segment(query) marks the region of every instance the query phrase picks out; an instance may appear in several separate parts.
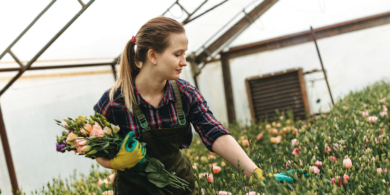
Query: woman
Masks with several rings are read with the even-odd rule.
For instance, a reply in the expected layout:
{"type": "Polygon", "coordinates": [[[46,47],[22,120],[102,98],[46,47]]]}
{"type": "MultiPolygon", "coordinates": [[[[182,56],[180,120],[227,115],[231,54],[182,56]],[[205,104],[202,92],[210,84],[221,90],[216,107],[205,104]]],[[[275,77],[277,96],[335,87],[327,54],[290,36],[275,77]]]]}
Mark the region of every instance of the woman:
{"type": "MultiPolygon", "coordinates": [[[[135,36],[127,44],[122,55],[120,65],[120,75],[113,87],[105,92],[99,101],[94,107],[95,111],[101,113],[111,122],[120,126],[123,136],[131,131],[131,137],[147,143],[146,147],[147,151],[162,162],[167,170],[173,172],[190,183],[191,192],[169,188],[174,194],[197,194],[194,183],[193,172],[191,163],[185,155],[178,150],[190,147],[192,139],[191,122],[207,149],[219,155],[231,164],[237,168],[237,160],[245,167],[244,174],[250,178],[254,178],[251,174],[253,170],[259,175],[258,180],[262,182],[262,172],[251,160],[232,136],[214,117],[207,105],[205,100],[198,90],[186,81],[179,78],[180,73],[187,64],[185,57],[188,43],[184,27],[175,20],[165,17],[157,17],[144,24],[135,36]]],[[[100,158],[96,159],[98,163],[104,167],[120,170],[133,167],[142,162],[143,153],[139,151],[127,151],[111,160],[100,158]]],[[[116,174],[115,182],[117,182],[116,194],[149,194],[146,190],[116,174]]]]}

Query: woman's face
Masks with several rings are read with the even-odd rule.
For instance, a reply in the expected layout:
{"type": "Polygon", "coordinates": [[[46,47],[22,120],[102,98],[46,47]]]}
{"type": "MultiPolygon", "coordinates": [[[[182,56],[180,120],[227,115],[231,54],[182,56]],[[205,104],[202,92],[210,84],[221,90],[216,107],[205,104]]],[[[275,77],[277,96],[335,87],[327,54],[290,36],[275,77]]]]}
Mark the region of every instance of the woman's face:
{"type": "Polygon", "coordinates": [[[164,52],[160,53],[156,53],[157,59],[157,67],[156,65],[157,70],[162,77],[168,80],[174,80],[178,79],[183,67],[188,65],[187,64],[185,57],[185,53],[187,49],[188,44],[188,40],[185,34],[185,33],[175,33],[170,35],[169,45],[165,50],[164,52]]]}

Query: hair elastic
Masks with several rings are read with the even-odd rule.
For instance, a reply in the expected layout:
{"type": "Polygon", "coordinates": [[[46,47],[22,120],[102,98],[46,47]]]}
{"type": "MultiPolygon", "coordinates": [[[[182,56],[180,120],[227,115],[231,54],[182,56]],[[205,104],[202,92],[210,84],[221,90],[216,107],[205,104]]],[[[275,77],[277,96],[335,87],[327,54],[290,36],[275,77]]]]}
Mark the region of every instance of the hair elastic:
{"type": "Polygon", "coordinates": [[[132,41],[135,46],[136,44],[136,40],[135,36],[132,36],[131,41],[132,41]]]}

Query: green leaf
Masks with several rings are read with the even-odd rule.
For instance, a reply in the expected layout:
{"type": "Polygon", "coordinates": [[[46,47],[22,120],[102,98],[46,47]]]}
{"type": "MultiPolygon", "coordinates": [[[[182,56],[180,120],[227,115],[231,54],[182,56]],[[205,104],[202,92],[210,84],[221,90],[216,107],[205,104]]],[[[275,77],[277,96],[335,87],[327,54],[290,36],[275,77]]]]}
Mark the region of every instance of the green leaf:
{"type": "Polygon", "coordinates": [[[145,172],[160,172],[164,169],[164,165],[161,162],[154,158],[151,158],[148,165],[145,170],[145,172]]]}
{"type": "Polygon", "coordinates": [[[109,146],[109,143],[107,143],[103,146],[102,146],[101,150],[103,150],[109,146]]]}
{"type": "Polygon", "coordinates": [[[171,180],[168,175],[161,171],[161,172],[156,173],[152,173],[148,175],[148,177],[149,181],[157,186],[157,187],[162,188],[170,184],[171,182],[171,180]]]}

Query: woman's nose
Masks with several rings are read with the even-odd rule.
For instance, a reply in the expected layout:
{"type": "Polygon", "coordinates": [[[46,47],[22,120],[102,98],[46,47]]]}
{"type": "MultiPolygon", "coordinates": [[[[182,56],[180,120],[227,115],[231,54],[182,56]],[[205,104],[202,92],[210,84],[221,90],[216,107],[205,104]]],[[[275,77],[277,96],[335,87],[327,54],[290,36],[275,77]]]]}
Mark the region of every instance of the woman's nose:
{"type": "Polygon", "coordinates": [[[180,65],[183,66],[187,66],[187,62],[185,58],[183,57],[180,62],[180,65]]]}

